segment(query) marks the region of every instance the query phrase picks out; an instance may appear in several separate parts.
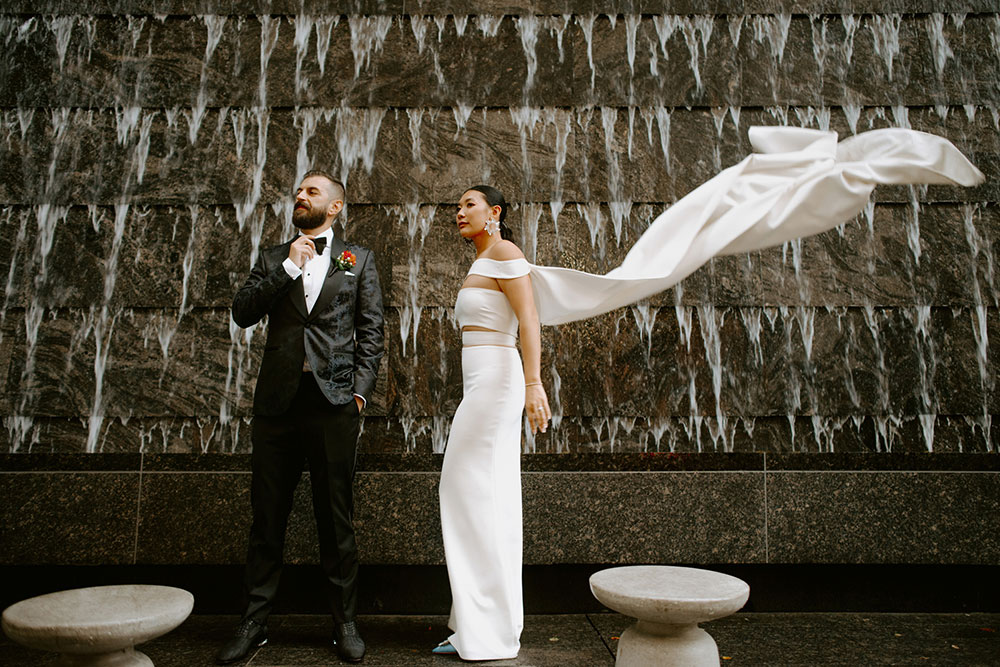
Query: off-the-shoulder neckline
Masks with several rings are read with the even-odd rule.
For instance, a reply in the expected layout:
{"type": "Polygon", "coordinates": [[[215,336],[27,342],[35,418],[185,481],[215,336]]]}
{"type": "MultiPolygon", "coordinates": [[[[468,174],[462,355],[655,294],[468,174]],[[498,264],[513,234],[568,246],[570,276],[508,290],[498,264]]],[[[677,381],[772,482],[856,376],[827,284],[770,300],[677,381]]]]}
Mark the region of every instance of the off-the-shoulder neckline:
{"type": "Polygon", "coordinates": [[[519,258],[508,260],[499,260],[488,258],[476,258],[473,263],[482,261],[498,263],[499,264],[522,262],[528,263],[527,262],[526,258],[519,258]]]}

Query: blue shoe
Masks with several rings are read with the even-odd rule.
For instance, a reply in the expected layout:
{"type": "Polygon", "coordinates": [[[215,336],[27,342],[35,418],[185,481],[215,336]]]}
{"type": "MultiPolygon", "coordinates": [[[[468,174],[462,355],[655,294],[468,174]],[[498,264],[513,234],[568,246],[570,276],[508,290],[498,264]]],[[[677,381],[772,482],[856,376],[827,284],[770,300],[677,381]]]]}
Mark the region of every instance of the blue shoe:
{"type": "Polygon", "coordinates": [[[457,655],[458,651],[448,640],[445,640],[432,650],[432,653],[442,655],[457,655]]]}

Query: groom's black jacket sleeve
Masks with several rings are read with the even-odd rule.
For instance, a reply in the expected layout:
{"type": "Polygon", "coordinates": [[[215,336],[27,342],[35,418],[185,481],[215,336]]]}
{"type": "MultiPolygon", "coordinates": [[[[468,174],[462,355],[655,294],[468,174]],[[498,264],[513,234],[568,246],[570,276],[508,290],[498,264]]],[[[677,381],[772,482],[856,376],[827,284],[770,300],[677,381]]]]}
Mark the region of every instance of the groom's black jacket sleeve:
{"type": "Polygon", "coordinates": [[[336,237],[330,247],[333,257],[348,249],[357,257],[357,264],[349,271],[337,269],[334,261],[313,310],[307,313],[301,279],[290,278],[281,264],[288,256],[289,242],[264,250],[245,283],[235,294],[232,309],[233,322],[242,327],[252,326],[268,315],[269,320],[267,338],[254,398],[254,413],[260,415],[281,415],[288,409],[302,376],[303,362],[307,359],[321,390],[332,404],[348,403],[356,393],[369,400],[374,390],[379,364],[384,352],[384,340],[381,291],[373,253],[364,247],[346,245],[336,237]]]}

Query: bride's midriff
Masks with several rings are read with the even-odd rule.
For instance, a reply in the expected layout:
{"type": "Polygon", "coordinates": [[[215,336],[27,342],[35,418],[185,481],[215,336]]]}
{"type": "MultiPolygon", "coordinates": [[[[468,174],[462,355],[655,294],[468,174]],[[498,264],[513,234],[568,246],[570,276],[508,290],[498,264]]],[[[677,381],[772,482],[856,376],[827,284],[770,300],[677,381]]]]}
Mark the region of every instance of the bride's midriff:
{"type": "Polygon", "coordinates": [[[510,334],[482,327],[474,326],[467,326],[462,328],[462,335],[463,347],[488,346],[492,346],[515,347],[515,337],[510,334]]]}

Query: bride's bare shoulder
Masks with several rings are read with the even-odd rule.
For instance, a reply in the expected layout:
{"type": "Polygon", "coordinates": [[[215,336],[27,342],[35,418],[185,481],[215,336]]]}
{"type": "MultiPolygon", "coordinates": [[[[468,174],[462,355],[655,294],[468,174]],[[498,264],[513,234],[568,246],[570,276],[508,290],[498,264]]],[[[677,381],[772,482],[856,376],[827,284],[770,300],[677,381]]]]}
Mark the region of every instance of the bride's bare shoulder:
{"type": "Polygon", "coordinates": [[[503,240],[489,249],[489,251],[483,254],[484,258],[500,261],[507,261],[525,258],[522,252],[513,242],[507,240],[503,240]]]}

